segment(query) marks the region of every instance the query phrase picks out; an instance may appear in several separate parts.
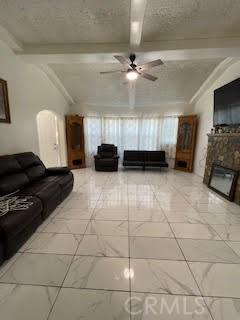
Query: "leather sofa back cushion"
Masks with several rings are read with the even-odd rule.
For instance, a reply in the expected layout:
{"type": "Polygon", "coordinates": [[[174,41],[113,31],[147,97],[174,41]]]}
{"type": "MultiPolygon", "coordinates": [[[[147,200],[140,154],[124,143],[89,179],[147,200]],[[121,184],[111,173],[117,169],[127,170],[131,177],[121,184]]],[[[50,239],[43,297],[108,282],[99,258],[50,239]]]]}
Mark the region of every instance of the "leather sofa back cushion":
{"type": "Polygon", "coordinates": [[[11,174],[4,176],[3,175],[0,179],[0,196],[6,195],[18,190],[29,184],[29,180],[26,174],[24,173],[14,173],[16,174],[11,174]]]}
{"type": "Polygon", "coordinates": [[[147,152],[146,155],[146,161],[163,161],[163,163],[166,159],[165,158],[165,151],[149,151],[151,152],[147,152]]]}
{"type": "Polygon", "coordinates": [[[16,154],[14,156],[15,158],[19,163],[22,169],[24,169],[38,165],[40,165],[44,166],[42,162],[39,158],[38,156],[31,152],[24,152],[26,153],[22,153],[16,154]]]}
{"type": "Polygon", "coordinates": [[[145,159],[145,155],[144,151],[124,151],[124,161],[144,161],[145,159]]]}
{"type": "Polygon", "coordinates": [[[37,156],[31,152],[27,152],[25,153],[15,154],[14,156],[17,160],[24,171],[27,175],[31,183],[32,181],[38,180],[42,177],[44,177],[46,169],[44,165],[38,156],[37,156]]]}
{"type": "Polygon", "coordinates": [[[31,183],[32,182],[38,180],[43,177],[45,176],[45,167],[41,165],[39,165],[25,169],[25,171],[31,183]]]}
{"type": "Polygon", "coordinates": [[[105,151],[101,151],[100,154],[101,158],[112,158],[114,155],[114,153],[110,151],[110,152],[105,151]]]}
{"type": "Polygon", "coordinates": [[[0,177],[6,175],[14,173],[17,173],[22,171],[21,167],[17,160],[12,156],[10,156],[6,155],[8,156],[1,156],[0,159],[0,177]]]}

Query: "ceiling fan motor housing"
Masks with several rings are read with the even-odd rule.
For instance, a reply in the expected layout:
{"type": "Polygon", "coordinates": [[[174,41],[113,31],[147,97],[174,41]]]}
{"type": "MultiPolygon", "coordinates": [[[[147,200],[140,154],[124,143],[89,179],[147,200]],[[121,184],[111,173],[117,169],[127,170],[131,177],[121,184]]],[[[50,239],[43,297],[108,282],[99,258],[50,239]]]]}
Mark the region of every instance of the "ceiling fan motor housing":
{"type": "Polygon", "coordinates": [[[134,60],[135,62],[136,56],[135,54],[134,54],[130,54],[129,58],[133,65],[134,60]]]}

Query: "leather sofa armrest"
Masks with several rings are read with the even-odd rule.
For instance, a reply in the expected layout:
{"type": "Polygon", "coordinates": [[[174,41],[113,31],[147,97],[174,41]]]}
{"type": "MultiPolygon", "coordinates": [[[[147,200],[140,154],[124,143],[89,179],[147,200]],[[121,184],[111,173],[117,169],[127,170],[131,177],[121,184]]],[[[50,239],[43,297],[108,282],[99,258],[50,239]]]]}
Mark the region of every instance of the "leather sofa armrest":
{"type": "Polygon", "coordinates": [[[47,168],[46,170],[46,174],[49,175],[54,175],[63,174],[61,175],[67,174],[71,171],[70,170],[68,167],[50,167],[52,168],[47,168]]]}

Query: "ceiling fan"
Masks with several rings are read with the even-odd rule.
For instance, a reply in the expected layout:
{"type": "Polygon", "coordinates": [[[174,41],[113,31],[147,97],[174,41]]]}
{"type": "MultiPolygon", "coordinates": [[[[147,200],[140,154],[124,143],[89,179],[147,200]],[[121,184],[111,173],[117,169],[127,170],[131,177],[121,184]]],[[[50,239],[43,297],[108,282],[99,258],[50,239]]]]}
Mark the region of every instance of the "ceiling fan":
{"type": "Polygon", "coordinates": [[[131,81],[136,80],[139,76],[151,81],[156,81],[158,78],[152,75],[145,72],[145,70],[147,70],[156,66],[162,65],[163,63],[161,59],[159,59],[149,62],[145,63],[141,65],[136,65],[134,62],[136,58],[136,54],[130,54],[129,58],[130,62],[123,56],[122,56],[115,55],[114,58],[118,60],[127,70],[123,71],[124,70],[117,70],[101,72],[99,73],[102,74],[123,73],[125,73],[126,74],[126,78],[131,81]]]}

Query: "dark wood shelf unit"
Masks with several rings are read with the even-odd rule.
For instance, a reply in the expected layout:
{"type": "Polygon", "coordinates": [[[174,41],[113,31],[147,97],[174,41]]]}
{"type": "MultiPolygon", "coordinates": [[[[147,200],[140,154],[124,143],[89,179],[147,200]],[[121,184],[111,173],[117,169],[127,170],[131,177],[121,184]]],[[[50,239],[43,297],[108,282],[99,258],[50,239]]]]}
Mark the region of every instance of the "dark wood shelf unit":
{"type": "Polygon", "coordinates": [[[72,169],[86,168],[85,157],[84,136],[84,117],[83,117],[76,115],[66,115],[66,130],[67,146],[68,162],[68,166],[72,169]]]}
{"type": "Polygon", "coordinates": [[[197,125],[197,116],[195,115],[190,115],[186,116],[180,116],[179,118],[178,131],[176,151],[175,165],[175,169],[178,170],[186,172],[192,172],[193,170],[194,155],[196,139],[197,125]]]}

